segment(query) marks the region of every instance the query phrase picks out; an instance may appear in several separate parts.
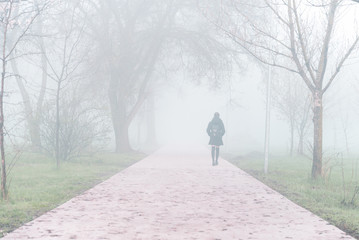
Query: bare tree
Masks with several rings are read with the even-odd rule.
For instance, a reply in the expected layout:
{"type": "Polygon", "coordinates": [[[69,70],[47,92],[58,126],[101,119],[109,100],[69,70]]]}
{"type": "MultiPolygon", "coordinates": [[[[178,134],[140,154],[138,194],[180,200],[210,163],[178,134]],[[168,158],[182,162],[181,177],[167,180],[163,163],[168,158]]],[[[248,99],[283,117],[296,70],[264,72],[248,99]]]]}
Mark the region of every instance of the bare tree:
{"type": "Polygon", "coordinates": [[[4,139],[5,118],[4,111],[4,95],[6,92],[6,81],[10,76],[7,65],[12,60],[14,51],[16,50],[21,41],[23,41],[27,36],[27,34],[35,19],[37,18],[44,7],[43,5],[41,9],[35,9],[31,6],[22,3],[21,1],[10,0],[6,2],[0,3],[1,12],[2,14],[0,24],[0,30],[2,34],[1,41],[1,70],[0,93],[0,143],[1,165],[1,194],[3,199],[7,199],[7,186],[6,165],[4,139]]]}
{"type": "Polygon", "coordinates": [[[267,13],[261,16],[268,16],[270,18],[266,20],[272,24],[265,24],[259,19],[247,14],[241,10],[238,2],[231,1],[232,8],[236,10],[237,19],[240,19],[241,24],[237,24],[232,20],[232,28],[228,28],[222,27],[232,40],[247,51],[252,57],[266,64],[287,70],[298,74],[307,86],[311,93],[313,101],[313,124],[314,128],[313,145],[313,153],[312,178],[319,178],[322,174],[322,148],[323,116],[323,95],[333,83],[342,68],[344,63],[356,48],[358,44],[359,39],[358,35],[354,35],[350,43],[345,39],[339,48],[338,43],[333,41],[334,37],[339,38],[344,33],[334,32],[336,22],[339,16],[338,12],[344,7],[342,1],[338,0],[332,0],[322,1],[320,5],[310,4],[306,4],[302,1],[292,0],[288,1],[264,0],[254,5],[248,4],[258,12],[267,13]],[[312,14],[307,12],[312,11],[312,14]]]}
{"type": "Polygon", "coordinates": [[[90,154],[98,151],[108,143],[106,137],[110,128],[106,120],[108,118],[102,112],[101,107],[92,100],[92,96],[82,89],[81,81],[74,84],[71,84],[71,88],[66,88],[66,91],[62,91],[60,102],[60,125],[59,130],[56,126],[57,116],[57,109],[53,107],[55,105],[54,101],[48,101],[44,106],[43,118],[41,132],[43,143],[43,150],[53,157],[54,151],[58,146],[58,157],[60,161],[68,161],[83,154],[90,154]],[[58,133],[58,139],[56,136],[58,133]]]}
{"type": "Polygon", "coordinates": [[[289,74],[282,74],[283,77],[275,76],[272,82],[272,102],[274,106],[277,110],[280,115],[289,124],[290,134],[290,146],[289,150],[291,157],[294,152],[295,139],[295,135],[298,134],[298,147],[297,151],[299,154],[303,154],[303,149],[305,132],[308,126],[309,112],[311,108],[310,101],[310,95],[307,89],[303,84],[304,83],[298,81],[293,74],[287,73],[289,74]]]}
{"type": "Polygon", "coordinates": [[[76,18],[76,14],[81,6],[80,3],[74,5],[68,2],[59,2],[55,11],[58,11],[53,15],[57,17],[53,19],[54,23],[58,28],[54,28],[55,32],[53,34],[54,38],[52,40],[52,51],[47,51],[46,54],[47,63],[49,67],[48,73],[48,77],[55,82],[55,107],[56,111],[55,132],[55,155],[57,166],[59,168],[60,160],[60,135],[61,123],[60,119],[62,91],[70,81],[76,78],[77,71],[82,63],[85,56],[83,55],[85,51],[81,47],[81,42],[84,32],[84,22],[77,23],[75,19],[76,18]]]}
{"type": "Polygon", "coordinates": [[[94,2],[96,10],[97,18],[87,19],[90,24],[93,36],[97,41],[98,50],[96,58],[96,63],[102,67],[104,71],[102,78],[108,79],[108,95],[116,143],[116,152],[127,151],[131,149],[128,137],[128,129],[131,122],[146,99],[148,87],[155,69],[155,65],[160,55],[166,31],[171,24],[174,10],[166,8],[167,4],[164,4],[166,12],[159,8],[159,5],[150,2],[132,1],[111,1],[101,2],[94,2]],[[155,13],[153,12],[156,7],[159,11],[155,13]]]}
{"type": "MultiPolygon", "coordinates": [[[[127,151],[131,149],[128,137],[128,130],[129,126],[148,96],[150,87],[155,83],[154,74],[158,69],[158,63],[163,59],[171,60],[175,58],[168,55],[180,49],[192,50],[196,57],[190,60],[200,60],[205,59],[214,64],[215,59],[206,46],[214,41],[208,40],[207,35],[194,31],[183,24],[183,14],[190,14],[196,1],[180,1],[176,0],[166,1],[124,1],[111,0],[104,2],[93,1],[96,18],[87,19],[91,28],[92,35],[97,41],[98,50],[96,60],[103,73],[99,77],[107,80],[108,94],[117,152],[127,151]]],[[[194,69],[205,75],[204,66],[194,69]]],[[[186,64],[193,68],[194,64],[186,64]]]]}

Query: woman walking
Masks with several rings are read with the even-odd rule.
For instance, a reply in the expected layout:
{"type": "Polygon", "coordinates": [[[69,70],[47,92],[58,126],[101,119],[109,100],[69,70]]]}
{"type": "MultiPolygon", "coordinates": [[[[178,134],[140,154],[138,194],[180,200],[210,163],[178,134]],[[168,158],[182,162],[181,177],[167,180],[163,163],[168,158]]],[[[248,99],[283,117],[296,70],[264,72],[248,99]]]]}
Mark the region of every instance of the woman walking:
{"type": "Polygon", "coordinates": [[[213,118],[209,123],[207,128],[207,132],[210,137],[209,145],[212,145],[211,153],[212,157],[212,165],[214,166],[218,165],[219,151],[219,146],[223,145],[223,142],[222,137],[225,133],[225,130],[223,122],[220,118],[220,116],[218,112],[216,112],[213,118]]]}

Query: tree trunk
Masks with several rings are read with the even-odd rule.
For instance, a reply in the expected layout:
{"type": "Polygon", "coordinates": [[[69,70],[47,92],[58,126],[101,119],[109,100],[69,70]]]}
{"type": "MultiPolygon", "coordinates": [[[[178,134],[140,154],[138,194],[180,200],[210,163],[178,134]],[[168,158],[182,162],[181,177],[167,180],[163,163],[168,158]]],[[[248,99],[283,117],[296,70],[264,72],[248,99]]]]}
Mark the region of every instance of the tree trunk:
{"type": "MultiPolygon", "coordinates": [[[[42,81],[41,86],[40,92],[37,100],[37,104],[35,116],[34,121],[35,119],[35,123],[32,127],[32,130],[30,131],[34,131],[34,140],[33,145],[38,146],[40,151],[42,150],[41,135],[41,129],[40,125],[41,125],[43,105],[45,97],[47,86],[48,76],[48,72],[47,57],[45,44],[43,38],[40,38],[40,47],[42,51],[41,58],[42,81]]],[[[42,23],[41,25],[41,30],[42,28],[42,23]]]]}
{"type": "Polygon", "coordinates": [[[61,82],[62,81],[58,80],[56,98],[56,117],[55,136],[55,155],[57,168],[59,168],[60,164],[60,96],[61,82]]]}
{"type": "MultiPolygon", "coordinates": [[[[1,120],[0,135],[1,161],[1,193],[2,197],[4,200],[7,199],[7,190],[6,185],[7,181],[6,170],[4,147],[4,140],[3,121],[3,116],[1,116],[1,120]]],[[[1,103],[1,107],[2,109],[2,105],[1,103]]]]}
{"type": "Polygon", "coordinates": [[[322,97],[322,93],[318,91],[317,90],[314,94],[314,103],[313,110],[314,114],[313,118],[314,130],[313,149],[313,153],[312,176],[313,179],[317,179],[317,178],[322,176],[322,142],[323,120],[323,114],[322,97]]]}
{"type": "Polygon", "coordinates": [[[131,151],[132,149],[129,142],[128,129],[129,126],[128,125],[126,122],[122,122],[122,124],[120,120],[119,132],[117,133],[116,146],[116,152],[120,153],[127,152],[131,151]]]}
{"type": "Polygon", "coordinates": [[[41,149],[40,130],[39,122],[35,119],[30,101],[30,98],[21,78],[19,77],[20,75],[18,69],[16,60],[12,60],[11,63],[12,69],[16,76],[17,86],[18,84],[23,101],[25,116],[26,121],[27,121],[30,139],[32,146],[33,150],[38,151],[41,149]]]}
{"type": "Polygon", "coordinates": [[[305,135],[307,127],[308,120],[309,116],[309,111],[310,113],[312,104],[310,104],[310,96],[309,98],[308,96],[303,109],[304,110],[301,116],[301,118],[299,126],[298,125],[297,130],[299,137],[298,148],[297,153],[300,155],[304,155],[304,145],[305,135]]]}
{"type": "Polygon", "coordinates": [[[294,142],[294,127],[295,129],[294,123],[295,122],[291,121],[290,128],[290,154],[291,158],[293,156],[294,142]]]}
{"type": "Polygon", "coordinates": [[[31,145],[32,145],[32,150],[36,152],[41,152],[42,148],[41,142],[40,131],[40,124],[37,120],[32,117],[30,118],[32,119],[28,119],[28,121],[31,145]]]}
{"type": "Polygon", "coordinates": [[[118,153],[131,151],[128,134],[128,129],[129,125],[127,117],[127,111],[126,106],[123,95],[124,95],[118,88],[119,83],[116,74],[116,70],[112,69],[115,71],[111,73],[110,79],[109,90],[108,94],[109,94],[110,107],[111,111],[112,121],[115,137],[115,151],[118,153]]]}
{"type": "Polygon", "coordinates": [[[147,107],[146,111],[147,117],[147,136],[146,143],[147,147],[151,149],[157,147],[156,127],[155,124],[155,100],[153,95],[150,95],[147,99],[147,107]]]}
{"type": "Polygon", "coordinates": [[[304,153],[304,130],[301,129],[300,134],[299,132],[299,137],[298,148],[297,152],[299,155],[303,155],[304,153]]]}
{"type": "Polygon", "coordinates": [[[118,125],[116,129],[117,129],[116,138],[116,152],[120,153],[124,152],[128,152],[132,150],[129,141],[129,135],[128,137],[129,132],[128,130],[130,121],[128,120],[127,113],[127,108],[125,99],[123,97],[124,93],[120,93],[122,92],[120,90],[118,93],[118,103],[116,107],[118,108],[117,113],[117,119],[116,121],[118,125]]]}
{"type": "MultiPolygon", "coordinates": [[[[6,170],[5,157],[4,142],[4,138],[3,119],[3,115],[1,115],[0,126],[0,148],[1,154],[1,193],[2,197],[4,200],[7,199],[7,186],[6,188],[7,180],[6,170]]],[[[3,108],[3,104],[1,103],[1,109],[3,108]]],[[[1,101],[2,103],[2,100],[0,100],[1,101]]]]}
{"type": "Polygon", "coordinates": [[[127,121],[124,109],[120,107],[112,102],[110,105],[111,107],[112,121],[114,130],[115,138],[115,149],[117,153],[127,152],[131,151],[131,147],[129,141],[128,133],[128,129],[129,125],[127,121]]]}
{"type": "Polygon", "coordinates": [[[4,113],[3,108],[4,100],[3,102],[4,96],[4,91],[5,71],[5,67],[6,63],[3,59],[3,71],[1,76],[1,80],[0,101],[0,145],[1,165],[1,193],[3,200],[7,199],[7,190],[6,185],[7,181],[6,168],[5,156],[4,141],[4,113]]]}

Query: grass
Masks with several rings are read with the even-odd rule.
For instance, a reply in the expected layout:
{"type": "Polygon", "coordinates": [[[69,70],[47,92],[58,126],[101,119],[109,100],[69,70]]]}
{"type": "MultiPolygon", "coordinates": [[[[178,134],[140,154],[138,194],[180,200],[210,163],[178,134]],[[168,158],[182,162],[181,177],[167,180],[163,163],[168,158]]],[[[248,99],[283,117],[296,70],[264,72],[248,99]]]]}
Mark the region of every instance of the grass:
{"type": "Polygon", "coordinates": [[[44,156],[37,154],[24,154],[17,162],[8,178],[10,182],[9,197],[8,201],[0,201],[0,237],[49,210],[52,209],[101,182],[144,157],[144,154],[134,153],[128,154],[100,154],[93,156],[80,158],[67,162],[63,162],[58,169],[54,161],[44,156]]]}
{"type": "Polygon", "coordinates": [[[359,240],[359,193],[355,195],[355,191],[359,184],[359,174],[354,173],[358,171],[353,171],[354,162],[358,161],[355,159],[349,159],[333,158],[325,164],[325,169],[332,169],[323,179],[317,180],[312,180],[310,176],[311,170],[311,161],[305,158],[295,158],[271,157],[269,164],[268,174],[264,175],[264,162],[263,158],[227,157],[232,163],[264,183],[282,194],[294,202],[316,214],[359,240]]]}

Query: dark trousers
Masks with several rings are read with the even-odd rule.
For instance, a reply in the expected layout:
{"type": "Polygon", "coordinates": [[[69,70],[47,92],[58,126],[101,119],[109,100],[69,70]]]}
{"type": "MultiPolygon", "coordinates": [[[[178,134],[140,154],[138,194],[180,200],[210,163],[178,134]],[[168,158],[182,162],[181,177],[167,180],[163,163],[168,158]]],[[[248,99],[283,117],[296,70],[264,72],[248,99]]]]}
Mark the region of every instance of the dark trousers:
{"type": "Polygon", "coordinates": [[[214,166],[218,165],[219,151],[219,146],[217,146],[213,145],[211,150],[212,160],[212,166],[214,166]]]}

